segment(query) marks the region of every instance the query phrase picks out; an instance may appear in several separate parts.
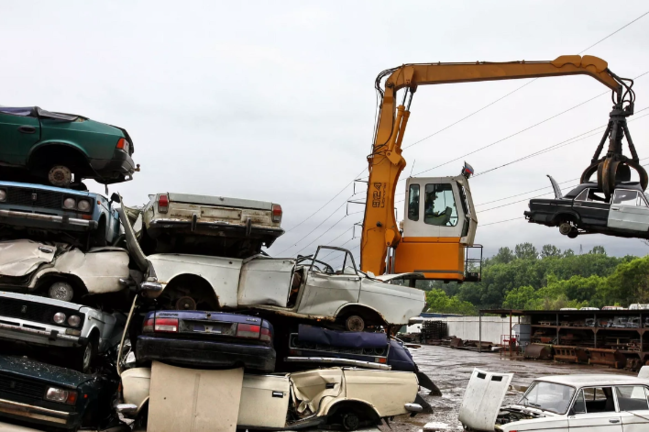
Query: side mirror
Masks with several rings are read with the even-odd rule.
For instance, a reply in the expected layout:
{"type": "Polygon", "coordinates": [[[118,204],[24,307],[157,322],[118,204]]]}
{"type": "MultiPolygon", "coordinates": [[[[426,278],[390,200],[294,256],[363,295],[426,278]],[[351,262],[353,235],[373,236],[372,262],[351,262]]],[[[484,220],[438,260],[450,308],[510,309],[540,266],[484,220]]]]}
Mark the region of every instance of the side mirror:
{"type": "Polygon", "coordinates": [[[163,286],[158,282],[156,278],[149,277],[147,280],[141,283],[139,289],[139,293],[144,297],[151,299],[155,299],[161,294],[163,290],[163,286]]]}
{"type": "Polygon", "coordinates": [[[119,194],[115,193],[114,192],[111,196],[111,202],[121,203],[121,200],[119,194]]]}

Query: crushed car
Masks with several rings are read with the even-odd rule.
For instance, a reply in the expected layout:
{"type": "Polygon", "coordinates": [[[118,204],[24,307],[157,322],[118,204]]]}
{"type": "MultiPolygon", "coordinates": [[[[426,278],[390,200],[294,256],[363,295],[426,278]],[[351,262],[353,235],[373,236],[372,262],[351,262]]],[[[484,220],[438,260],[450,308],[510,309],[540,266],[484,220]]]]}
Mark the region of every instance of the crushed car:
{"type": "Polygon", "coordinates": [[[313,320],[324,320],[352,331],[362,331],[368,326],[387,326],[407,323],[410,318],[419,314],[425,306],[425,295],[423,290],[387,283],[393,279],[424,276],[416,273],[375,277],[357,270],[351,251],[339,248],[319,246],[315,255],[298,259],[275,258],[259,255],[245,259],[183,254],[161,254],[145,255],[123,204],[118,211],[124,229],[127,246],[136,263],[145,274],[145,280],[154,280],[163,288],[155,292],[163,308],[181,310],[210,310],[247,308],[266,311],[289,317],[313,320]],[[337,271],[319,257],[330,252],[338,252],[344,255],[342,270],[337,271]]]}
{"type": "Polygon", "coordinates": [[[137,338],[136,347],[136,357],[139,363],[157,360],[182,366],[210,368],[233,368],[241,366],[248,370],[263,372],[273,372],[275,368],[276,354],[273,344],[273,328],[269,321],[256,317],[232,313],[197,311],[152,311],[145,316],[142,332],[137,338]]]}
{"type": "MultiPolygon", "coordinates": [[[[408,372],[337,368],[328,368],[285,374],[262,375],[244,374],[239,406],[237,429],[250,429],[294,430],[329,425],[335,425],[349,431],[379,423],[382,418],[420,412],[423,408],[421,403],[427,405],[418,394],[418,383],[415,374],[408,372]]],[[[146,368],[133,368],[122,372],[123,403],[117,406],[125,417],[136,418],[140,415],[146,416],[150,386],[155,378],[156,365],[165,371],[164,383],[168,389],[184,383],[178,382],[173,367],[156,363],[153,370],[146,368]]],[[[200,376],[201,381],[214,371],[193,369],[192,374],[200,376]]],[[[208,412],[195,413],[201,417],[215,414],[208,412]]]]}
{"type": "Polygon", "coordinates": [[[554,227],[559,227],[559,233],[575,239],[579,234],[597,233],[621,237],[649,238],[649,202],[639,182],[624,182],[617,184],[611,199],[607,199],[602,190],[594,183],[582,183],[563,196],[557,182],[549,175],[554,191],[555,199],[532,199],[529,203],[529,211],[523,212],[528,222],[554,227]]]}
{"type": "Polygon", "coordinates": [[[117,212],[112,206],[116,195],[110,200],[101,194],[36,184],[0,181],[0,233],[3,239],[14,238],[24,238],[65,241],[73,243],[82,248],[111,245],[115,244],[120,235],[120,224],[117,212]]]}
{"type": "Polygon", "coordinates": [[[3,180],[29,181],[34,180],[60,187],[68,187],[84,178],[107,184],[121,182],[132,179],[132,175],[140,168],[131,160],[134,150],[133,141],[125,129],[91,120],[83,116],[46,111],[38,107],[0,107],[0,142],[9,143],[0,147],[0,164],[3,168],[3,180]]]}
{"type": "Polygon", "coordinates": [[[142,234],[142,247],[147,254],[158,253],[185,253],[244,258],[260,253],[262,246],[269,247],[285,232],[281,227],[282,208],[279,204],[268,202],[225,197],[166,192],[150,195],[150,201],[142,210],[144,228],[142,234]]]}
{"type": "MultiPolygon", "coordinates": [[[[10,356],[0,355],[0,421],[32,426],[41,430],[77,430],[82,427],[97,431],[110,431],[126,430],[113,409],[112,402],[119,384],[117,377],[110,374],[97,374],[91,375],[35,361],[18,356],[10,356]]],[[[4,425],[0,429],[17,430],[4,425]]]]}
{"type": "Polygon", "coordinates": [[[84,372],[90,372],[94,367],[98,356],[118,344],[124,328],[125,319],[123,314],[106,312],[82,305],[38,296],[0,291],[0,340],[25,344],[48,350],[60,350],[71,368],[84,372]]]}
{"type": "Polygon", "coordinates": [[[540,377],[534,380],[517,403],[506,406],[501,406],[514,374],[492,373],[475,369],[472,374],[459,413],[459,419],[466,430],[507,432],[540,430],[549,431],[595,430],[641,432],[649,429],[649,379],[631,376],[608,374],[576,374],[540,377]]]}
{"type": "Polygon", "coordinates": [[[77,300],[88,295],[112,293],[122,290],[138,276],[137,272],[132,272],[129,268],[129,255],[125,249],[109,246],[92,248],[86,253],[71,245],[62,243],[43,243],[25,239],[0,241],[0,290],[43,295],[63,301],[77,300]]]}

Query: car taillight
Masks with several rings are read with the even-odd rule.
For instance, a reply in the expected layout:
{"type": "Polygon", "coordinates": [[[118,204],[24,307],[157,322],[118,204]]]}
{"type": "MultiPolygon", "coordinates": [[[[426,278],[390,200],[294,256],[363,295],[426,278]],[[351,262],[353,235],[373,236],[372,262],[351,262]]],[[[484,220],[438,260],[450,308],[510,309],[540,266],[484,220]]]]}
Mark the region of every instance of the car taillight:
{"type": "Polygon", "coordinates": [[[129,153],[129,151],[130,143],[124,138],[120,138],[117,143],[116,148],[122,150],[127,153],[129,153]]]}
{"type": "Polygon", "coordinates": [[[158,198],[158,211],[161,213],[167,213],[169,204],[169,200],[167,195],[165,194],[161,194],[158,198]]]}
{"type": "Polygon", "coordinates": [[[272,339],[272,337],[270,329],[261,327],[261,334],[260,339],[261,341],[270,342],[272,339]]]}
{"type": "Polygon", "coordinates": [[[276,223],[280,223],[281,222],[282,214],[282,209],[281,205],[277,204],[273,204],[272,207],[272,221],[276,223]]]}
{"type": "Polygon", "coordinates": [[[247,338],[256,338],[256,339],[260,337],[260,329],[261,329],[259,325],[239,324],[237,326],[236,337],[247,338]]]}
{"type": "Polygon", "coordinates": [[[143,332],[178,332],[178,319],[174,318],[157,318],[154,317],[146,319],[143,328],[143,332]]]}

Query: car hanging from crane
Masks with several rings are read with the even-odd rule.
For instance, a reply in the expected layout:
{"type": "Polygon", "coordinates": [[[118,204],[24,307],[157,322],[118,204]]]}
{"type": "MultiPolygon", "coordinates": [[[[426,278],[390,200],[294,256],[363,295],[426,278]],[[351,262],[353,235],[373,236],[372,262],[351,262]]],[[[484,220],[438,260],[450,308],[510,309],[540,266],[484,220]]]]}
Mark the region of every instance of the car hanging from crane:
{"type": "MultiPolygon", "coordinates": [[[[619,184],[630,181],[630,168],[635,169],[641,177],[635,191],[644,191],[647,186],[647,175],[640,165],[626,126],[626,117],[632,114],[634,94],[631,89],[632,82],[618,77],[609,70],[607,62],[597,57],[573,55],[559,57],[552,61],[534,61],[407,64],[380,72],[375,84],[380,100],[372,150],[368,158],[369,175],[361,247],[361,270],[370,276],[388,273],[418,273],[426,279],[463,282],[480,280],[480,267],[482,246],[473,244],[478,223],[468,180],[473,169],[466,165],[463,175],[455,177],[409,178],[406,184],[405,217],[401,227],[397,223],[394,210],[396,187],[401,173],[406,165],[401,146],[410,112],[412,98],[419,85],[426,85],[576,75],[588,75],[610,88],[614,94],[615,105],[607,131],[611,143],[607,154],[599,159],[605,138],[600,144],[591,164],[584,172],[581,182],[586,183],[596,171],[598,179],[592,184],[609,202],[619,184]],[[626,134],[633,158],[622,156],[621,140],[626,134]],[[398,90],[403,90],[403,101],[398,107],[396,99],[398,90]],[[480,258],[473,262],[469,254],[478,250],[480,258]]],[[[569,221],[571,228],[581,229],[573,221],[569,221]]],[[[644,194],[637,197],[646,205],[644,194]]]]}
{"type": "Polygon", "coordinates": [[[574,238],[581,234],[597,233],[619,237],[649,238],[649,206],[648,197],[645,192],[648,182],[647,171],[640,165],[638,155],[628,128],[626,119],[634,113],[635,94],[632,89],[633,80],[620,78],[608,71],[611,76],[620,84],[618,88],[613,90],[612,98],[614,104],[607,127],[589,165],[582,174],[579,185],[563,196],[557,182],[549,175],[555,195],[555,199],[532,199],[529,203],[529,210],[524,213],[529,222],[553,227],[558,226],[561,234],[574,238]],[[631,158],[624,155],[622,151],[625,137],[631,154],[631,158]],[[607,153],[600,158],[605,143],[608,138],[609,145],[607,153]],[[636,171],[639,179],[632,181],[632,169],[636,171]],[[596,181],[590,179],[596,173],[596,181]]]}

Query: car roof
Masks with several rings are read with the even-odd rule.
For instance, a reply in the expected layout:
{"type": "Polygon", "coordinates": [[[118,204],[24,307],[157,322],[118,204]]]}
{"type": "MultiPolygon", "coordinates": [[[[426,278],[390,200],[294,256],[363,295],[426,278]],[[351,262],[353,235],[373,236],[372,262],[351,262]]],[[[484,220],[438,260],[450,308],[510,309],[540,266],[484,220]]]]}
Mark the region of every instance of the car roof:
{"type": "Polygon", "coordinates": [[[567,385],[577,387],[586,387],[600,385],[631,385],[636,384],[649,386],[649,379],[645,379],[634,376],[611,374],[571,374],[569,375],[564,375],[546,376],[537,378],[536,381],[541,381],[567,385]]]}

